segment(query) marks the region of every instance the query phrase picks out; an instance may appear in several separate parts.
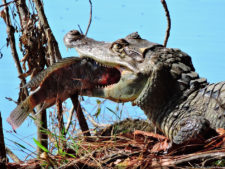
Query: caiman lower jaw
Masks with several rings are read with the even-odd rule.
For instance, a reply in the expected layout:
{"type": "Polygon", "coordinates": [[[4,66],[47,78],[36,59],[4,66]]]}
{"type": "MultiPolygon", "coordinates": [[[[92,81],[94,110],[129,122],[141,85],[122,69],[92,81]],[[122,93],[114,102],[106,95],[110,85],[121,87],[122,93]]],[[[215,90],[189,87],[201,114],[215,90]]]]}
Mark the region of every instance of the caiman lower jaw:
{"type": "Polygon", "coordinates": [[[94,79],[95,82],[93,87],[88,89],[84,90],[81,91],[80,95],[86,96],[99,97],[112,100],[113,101],[119,102],[123,102],[134,101],[139,95],[143,88],[145,84],[147,79],[146,77],[142,75],[138,75],[126,68],[118,65],[114,67],[108,66],[98,62],[94,61],[93,59],[87,58],[99,66],[103,68],[97,67],[100,68],[100,72],[94,72],[96,73],[94,79]]]}
{"type": "Polygon", "coordinates": [[[112,100],[118,102],[122,102],[133,101],[136,97],[134,93],[135,93],[132,86],[128,86],[134,82],[136,78],[136,77],[133,72],[122,67],[118,65],[114,67],[109,66],[98,62],[90,58],[85,58],[92,66],[93,72],[91,75],[93,80],[86,80],[86,85],[84,86],[88,85],[88,86],[82,89],[79,94],[85,96],[99,97],[112,100]]]}

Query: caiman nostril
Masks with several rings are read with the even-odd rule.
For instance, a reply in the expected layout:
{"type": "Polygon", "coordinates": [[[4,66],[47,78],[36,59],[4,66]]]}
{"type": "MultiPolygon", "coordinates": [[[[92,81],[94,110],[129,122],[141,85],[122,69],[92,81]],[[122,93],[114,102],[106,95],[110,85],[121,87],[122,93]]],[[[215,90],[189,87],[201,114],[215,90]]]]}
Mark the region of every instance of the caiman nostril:
{"type": "Polygon", "coordinates": [[[82,40],[84,38],[84,34],[83,36],[78,30],[72,30],[68,32],[64,37],[64,43],[67,47],[71,48],[74,47],[80,43],[79,40],[82,40]]]}
{"type": "Polygon", "coordinates": [[[77,30],[71,30],[70,33],[72,35],[77,35],[78,36],[82,34],[77,30]]]}

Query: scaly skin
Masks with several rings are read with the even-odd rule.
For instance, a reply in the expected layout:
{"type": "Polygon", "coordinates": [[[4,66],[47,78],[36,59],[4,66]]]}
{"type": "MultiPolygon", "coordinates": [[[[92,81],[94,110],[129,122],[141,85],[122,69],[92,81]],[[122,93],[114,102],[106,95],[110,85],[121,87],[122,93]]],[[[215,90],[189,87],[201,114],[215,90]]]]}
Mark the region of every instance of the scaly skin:
{"type": "Polygon", "coordinates": [[[165,48],[158,44],[152,43],[141,38],[137,33],[133,33],[122,39],[120,39],[112,43],[95,41],[94,39],[88,38],[76,31],[70,31],[65,35],[64,40],[65,45],[70,48],[74,47],[82,58],[91,58],[103,65],[114,67],[120,71],[121,77],[119,82],[104,88],[96,88],[91,90],[82,90],[82,95],[106,98],[118,102],[123,102],[132,101],[134,105],[140,106],[151,121],[168,137],[176,144],[180,144],[194,139],[199,137],[204,133],[212,129],[225,128],[225,82],[213,84],[208,84],[206,79],[199,77],[192,64],[190,56],[178,49],[165,48]]]}
{"type": "MultiPolygon", "coordinates": [[[[83,59],[74,57],[63,59],[49,67],[41,72],[30,81],[25,87],[31,88],[36,90],[29,96],[14,109],[7,120],[12,126],[14,130],[20,126],[30,113],[37,105],[42,103],[42,109],[44,109],[54,105],[57,99],[63,101],[72,95],[83,89],[91,89],[96,87],[100,85],[104,86],[114,82],[115,79],[112,80],[107,78],[111,74],[115,75],[116,72],[111,69],[97,65],[95,61],[91,60],[83,59]]],[[[118,76],[119,78],[119,72],[117,71],[118,76]]]]}

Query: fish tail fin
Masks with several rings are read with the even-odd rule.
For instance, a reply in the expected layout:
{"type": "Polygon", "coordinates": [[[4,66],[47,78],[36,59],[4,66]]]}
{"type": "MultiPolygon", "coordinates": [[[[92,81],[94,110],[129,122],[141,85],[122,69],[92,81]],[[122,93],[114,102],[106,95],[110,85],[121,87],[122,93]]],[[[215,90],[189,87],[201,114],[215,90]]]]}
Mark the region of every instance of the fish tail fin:
{"type": "Polygon", "coordinates": [[[33,95],[29,96],[22,102],[11,112],[9,117],[7,118],[7,122],[12,126],[13,130],[16,130],[24,121],[36,105],[33,99],[32,100],[32,96],[33,95]]]}

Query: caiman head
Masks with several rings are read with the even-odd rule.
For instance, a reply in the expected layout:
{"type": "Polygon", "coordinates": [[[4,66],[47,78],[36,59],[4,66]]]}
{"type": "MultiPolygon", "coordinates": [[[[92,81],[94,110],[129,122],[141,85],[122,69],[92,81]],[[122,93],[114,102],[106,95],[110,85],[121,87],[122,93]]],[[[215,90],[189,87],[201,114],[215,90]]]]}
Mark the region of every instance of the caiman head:
{"type": "Polygon", "coordinates": [[[114,79],[114,84],[107,85],[107,84],[98,87],[89,91],[83,91],[82,95],[86,95],[90,96],[106,98],[118,102],[122,102],[133,101],[139,96],[145,85],[148,79],[150,73],[148,66],[150,66],[150,60],[146,58],[148,50],[155,47],[160,45],[150,42],[140,37],[137,32],[131,34],[122,39],[116,40],[115,42],[111,43],[101,41],[97,41],[93,39],[87,37],[81,34],[76,30],[72,30],[65,35],[64,40],[65,45],[69,48],[75,48],[78,53],[81,57],[92,59],[102,66],[113,68],[118,71],[114,71],[114,76],[111,75],[110,79],[114,79]]]}

